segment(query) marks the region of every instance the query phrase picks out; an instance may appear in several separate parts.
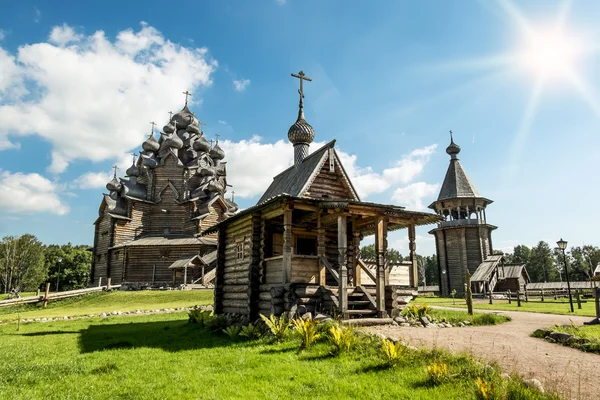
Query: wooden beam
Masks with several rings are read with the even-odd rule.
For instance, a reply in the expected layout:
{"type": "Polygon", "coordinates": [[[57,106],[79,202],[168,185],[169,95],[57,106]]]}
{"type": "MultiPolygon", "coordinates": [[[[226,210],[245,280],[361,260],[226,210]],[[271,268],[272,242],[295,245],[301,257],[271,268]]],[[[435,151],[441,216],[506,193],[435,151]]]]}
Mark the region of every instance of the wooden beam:
{"type": "MultiPolygon", "coordinates": [[[[355,230],[353,226],[353,244],[354,248],[353,255],[353,266],[354,286],[361,286],[361,274],[360,253],[360,249],[361,235],[359,231],[355,230]]],[[[356,220],[354,220],[352,225],[356,224],[356,220]]]]}
{"type": "Polygon", "coordinates": [[[376,264],[377,268],[376,273],[376,298],[378,317],[383,318],[388,317],[385,307],[385,274],[387,238],[387,220],[381,215],[376,218],[375,244],[376,256],[376,264]]]}
{"type": "Polygon", "coordinates": [[[412,221],[408,228],[410,260],[411,264],[411,268],[410,273],[409,280],[411,287],[416,288],[418,285],[418,267],[416,251],[416,242],[415,225],[412,221]]]}
{"type": "Polygon", "coordinates": [[[319,283],[322,287],[326,285],[326,266],[322,260],[325,258],[326,247],[325,238],[325,229],[321,225],[321,217],[320,212],[317,215],[317,228],[318,232],[317,241],[317,253],[319,257],[319,283]]]}
{"type": "Polygon", "coordinates": [[[343,319],[348,319],[348,304],[347,281],[347,219],[346,215],[342,213],[343,214],[338,215],[338,247],[339,281],[339,291],[338,295],[339,309],[343,319]]]}
{"type": "Polygon", "coordinates": [[[292,209],[288,209],[284,211],[284,217],[283,250],[283,259],[282,263],[283,267],[283,283],[285,284],[289,282],[291,278],[291,271],[292,249],[292,209]]]}
{"type": "Polygon", "coordinates": [[[340,215],[342,215],[346,216],[347,214],[346,212],[342,211],[338,212],[335,212],[322,217],[321,218],[321,225],[324,226],[331,225],[337,222],[340,215]]]}

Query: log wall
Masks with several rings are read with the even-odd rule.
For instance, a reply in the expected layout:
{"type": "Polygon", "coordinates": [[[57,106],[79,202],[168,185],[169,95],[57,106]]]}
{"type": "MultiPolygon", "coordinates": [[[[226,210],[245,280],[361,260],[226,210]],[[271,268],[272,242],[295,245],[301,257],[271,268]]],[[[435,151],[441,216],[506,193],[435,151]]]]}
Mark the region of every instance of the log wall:
{"type": "Polygon", "coordinates": [[[96,245],[94,253],[95,260],[94,261],[94,279],[93,284],[97,285],[101,277],[105,284],[107,275],[109,251],[108,250],[111,242],[112,232],[112,223],[113,219],[106,213],[97,223],[97,234],[95,239],[96,245]]]}
{"type": "Polygon", "coordinates": [[[224,237],[223,240],[219,240],[219,245],[224,247],[222,252],[223,256],[222,275],[222,313],[234,313],[249,316],[250,312],[249,307],[249,271],[253,253],[252,242],[253,227],[252,220],[252,216],[247,216],[225,227],[222,233],[224,237]],[[243,257],[238,259],[238,244],[243,244],[243,257]]]}
{"type": "Polygon", "coordinates": [[[341,172],[336,162],[335,167],[335,172],[330,172],[329,158],[325,163],[321,170],[314,180],[305,194],[305,196],[313,198],[348,199],[353,199],[354,197],[349,189],[345,185],[343,181],[341,172]]]}

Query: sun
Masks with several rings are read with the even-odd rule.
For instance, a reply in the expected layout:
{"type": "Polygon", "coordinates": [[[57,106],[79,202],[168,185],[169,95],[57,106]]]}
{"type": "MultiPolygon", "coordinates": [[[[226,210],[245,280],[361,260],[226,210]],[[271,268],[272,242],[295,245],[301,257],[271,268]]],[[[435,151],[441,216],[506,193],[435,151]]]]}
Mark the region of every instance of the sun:
{"type": "Polygon", "coordinates": [[[561,29],[554,28],[528,32],[525,38],[525,45],[520,52],[520,60],[522,65],[532,73],[538,77],[543,79],[550,78],[567,78],[576,68],[578,57],[581,52],[581,46],[578,40],[561,29]]]}

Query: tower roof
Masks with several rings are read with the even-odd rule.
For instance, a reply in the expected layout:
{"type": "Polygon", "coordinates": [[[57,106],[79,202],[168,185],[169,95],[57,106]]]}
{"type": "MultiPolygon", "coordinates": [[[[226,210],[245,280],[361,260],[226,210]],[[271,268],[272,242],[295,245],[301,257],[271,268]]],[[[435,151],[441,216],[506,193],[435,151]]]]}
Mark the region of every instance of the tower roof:
{"type": "Polygon", "coordinates": [[[457,157],[460,151],[460,146],[455,144],[451,135],[451,142],[446,151],[451,157],[450,163],[437,200],[438,201],[459,198],[480,198],[481,196],[473,184],[460,163],[457,157]]]}

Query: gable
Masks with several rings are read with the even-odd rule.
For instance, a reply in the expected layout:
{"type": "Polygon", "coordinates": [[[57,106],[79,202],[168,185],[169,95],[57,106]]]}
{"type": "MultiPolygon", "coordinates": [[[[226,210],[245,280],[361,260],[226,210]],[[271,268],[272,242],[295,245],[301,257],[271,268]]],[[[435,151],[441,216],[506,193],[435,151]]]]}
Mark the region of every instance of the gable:
{"type": "Polygon", "coordinates": [[[319,199],[330,199],[359,200],[334,150],[330,149],[319,170],[307,184],[308,188],[301,195],[304,197],[319,199]]]}

